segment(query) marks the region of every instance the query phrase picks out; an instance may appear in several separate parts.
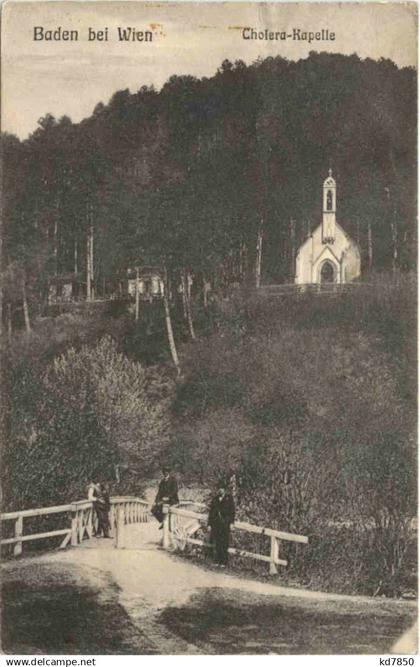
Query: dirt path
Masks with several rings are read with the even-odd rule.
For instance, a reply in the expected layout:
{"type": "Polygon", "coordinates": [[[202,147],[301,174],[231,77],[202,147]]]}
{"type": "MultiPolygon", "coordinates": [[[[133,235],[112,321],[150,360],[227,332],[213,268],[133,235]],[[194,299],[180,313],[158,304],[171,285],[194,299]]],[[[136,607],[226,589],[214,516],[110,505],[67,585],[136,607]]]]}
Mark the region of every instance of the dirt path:
{"type": "MultiPolygon", "coordinates": [[[[53,553],[26,561],[26,567],[60,568],[65,571],[72,571],[81,586],[100,587],[99,605],[116,604],[129,622],[129,637],[122,636],[117,653],[199,654],[232,653],[388,653],[399,638],[413,623],[417,611],[414,603],[337,595],[292,589],[242,578],[228,573],[204,568],[157,548],[160,536],[157,524],[153,523],[126,527],[125,550],[116,550],[111,540],[91,540],[79,548],[53,553]]],[[[25,567],[25,561],[4,565],[5,579],[16,574],[16,568],[25,567]]]]}

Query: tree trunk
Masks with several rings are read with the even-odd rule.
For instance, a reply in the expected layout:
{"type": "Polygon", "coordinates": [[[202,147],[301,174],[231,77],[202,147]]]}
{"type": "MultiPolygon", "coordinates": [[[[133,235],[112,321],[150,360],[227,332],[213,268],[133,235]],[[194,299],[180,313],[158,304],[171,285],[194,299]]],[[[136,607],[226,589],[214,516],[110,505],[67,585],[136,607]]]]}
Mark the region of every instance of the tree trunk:
{"type": "Polygon", "coordinates": [[[184,315],[187,321],[190,334],[192,340],[196,340],[196,336],[193,323],[191,304],[191,300],[190,283],[189,281],[190,275],[188,271],[182,270],[181,274],[182,286],[182,290],[184,309],[184,315]]]}
{"type": "MultiPolygon", "coordinates": [[[[3,282],[1,279],[0,284],[0,342],[3,335],[3,321],[4,297],[3,282]]],[[[1,273],[5,265],[4,261],[3,252],[3,247],[1,233],[0,236],[0,267],[1,273]]],[[[0,231],[3,231],[3,226],[0,222],[0,231]]],[[[0,175],[1,177],[1,170],[0,175]]],[[[1,356],[0,361],[1,363],[1,356]]]]}
{"type": "Polygon", "coordinates": [[[12,310],[11,303],[7,303],[7,327],[8,341],[10,345],[12,341],[12,310]]]}
{"type": "Polygon", "coordinates": [[[11,390],[10,392],[11,383],[10,353],[5,345],[0,348],[1,375],[0,376],[0,433],[2,437],[3,461],[3,472],[5,480],[8,476],[8,469],[9,467],[6,463],[6,453],[12,442],[11,433],[11,390]]]}
{"type": "Polygon", "coordinates": [[[59,240],[60,228],[59,224],[60,218],[60,196],[58,193],[55,199],[54,214],[54,245],[53,249],[54,255],[54,267],[56,276],[59,272],[59,240]]]}
{"type": "Polygon", "coordinates": [[[86,298],[88,301],[91,300],[91,274],[90,261],[91,257],[90,248],[90,236],[89,231],[87,237],[86,260],[86,298]]]}
{"type": "Polygon", "coordinates": [[[94,297],[94,287],[93,278],[94,274],[93,265],[93,219],[92,208],[91,204],[88,204],[87,216],[88,220],[87,246],[86,253],[87,269],[86,274],[87,292],[86,294],[87,300],[92,300],[94,297]]]}
{"type": "Polygon", "coordinates": [[[206,310],[207,310],[208,306],[208,294],[211,289],[210,283],[207,279],[206,275],[203,272],[202,276],[203,286],[203,305],[206,310]]]}
{"type": "Polygon", "coordinates": [[[393,249],[392,270],[395,277],[397,269],[398,257],[398,231],[396,221],[396,212],[394,209],[393,219],[391,223],[391,229],[393,249]]]}
{"type": "Polygon", "coordinates": [[[188,320],[187,303],[187,288],[184,269],[181,272],[181,286],[182,300],[183,312],[183,316],[185,320],[188,320]]]}
{"type": "Polygon", "coordinates": [[[136,268],[136,280],[135,301],[135,321],[137,322],[139,318],[139,270],[140,269],[136,268]]]}
{"type": "Polygon", "coordinates": [[[262,256],[263,234],[263,219],[261,219],[257,235],[256,253],[255,272],[255,287],[258,289],[261,283],[261,276],[262,256]]]}
{"type": "Polygon", "coordinates": [[[74,242],[74,272],[77,277],[78,271],[78,252],[77,239],[75,239],[74,242]]]}
{"type": "Polygon", "coordinates": [[[56,217],[55,216],[54,223],[54,230],[53,245],[54,267],[54,272],[56,276],[58,273],[58,222],[56,217]]]}
{"type": "Polygon", "coordinates": [[[31,332],[31,325],[30,321],[29,308],[27,298],[26,287],[25,282],[23,279],[22,286],[22,298],[23,308],[25,327],[26,334],[29,335],[31,332]]]}
{"type": "Polygon", "coordinates": [[[94,273],[94,257],[93,246],[94,240],[93,231],[94,233],[93,227],[93,223],[91,223],[90,230],[90,261],[91,283],[91,299],[95,299],[94,273]]]}
{"type": "Polygon", "coordinates": [[[369,273],[372,269],[373,263],[373,251],[372,232],[371,223],[369,220],[368,225],[367,235],[368,255],[368,263],[369,273]]]}
{"type": "Polygon", "coordinates": [[[296,231],[295,220],[292,218],[290,218],[290,236],[291,258],[290,270],[291,274],[291,281],[294,282],[295,276],[295,265],[296,245],[295,241],[296,237],[296,231]]]}
{"type": "Polygon", "coordinates": [[[164,281],[163,300],[164,307],[165,313],[165,320],[169,345],[172,358],[174,364],[176,368],[177,373],[178,377],[181,373],[181,370],[174,337],[170,310],[168,297],[169,291],[167,272],[165,267],[164,273],[165,277],[164,281]]]}
{"type": "Polygon", "coordinates": [[[248,249],[245,242],[242,240],[240,247],[240,279],[243,284],[248,276],[248,249]]]}

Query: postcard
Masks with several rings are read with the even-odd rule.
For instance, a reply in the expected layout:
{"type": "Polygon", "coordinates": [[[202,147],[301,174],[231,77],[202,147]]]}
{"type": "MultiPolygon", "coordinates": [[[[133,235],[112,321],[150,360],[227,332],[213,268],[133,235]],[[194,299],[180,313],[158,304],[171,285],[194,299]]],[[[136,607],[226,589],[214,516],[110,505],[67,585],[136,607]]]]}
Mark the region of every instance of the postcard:
{"type": "Polygon", "coordinates": [[[2,516],[2,652],[9,656],[55,656],[80,656],[79,664],[95,665],[96,656],[229,656],[406,655],[398,665],[412,665],[417,648],[417,200],[417,3],[329,3],[42,1],[9,0],[2,5],[1,109],[2,113],[2,516]]]}

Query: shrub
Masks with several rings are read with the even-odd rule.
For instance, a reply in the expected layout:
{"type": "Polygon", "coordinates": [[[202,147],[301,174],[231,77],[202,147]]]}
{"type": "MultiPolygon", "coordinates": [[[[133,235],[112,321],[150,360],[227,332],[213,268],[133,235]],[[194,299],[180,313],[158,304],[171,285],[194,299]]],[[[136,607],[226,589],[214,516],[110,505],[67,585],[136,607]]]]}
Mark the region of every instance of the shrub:
{"type": "Polygon", "coordinates": [[[278,441],[275,446],[267,446],[247,453],[243,460],[239,475],[238,505],[240,517],[256,523],[309,536],[309,545],[304,547],[290,543],[282,543],[282,554],[289,562],[287,576],[296,577],[317,587],[350,593],[398,595],[407,584],[407,558],[415,543],[412,525],[415,504],[415,473],[412,464],[413,454],[404,443],[392,438],[392,448],[385,442],[369,443],[363,456],[358,450],[344,448],[332,450],[328,447],[317,453],[300,440],[289,437],[278,441]]]}
{"type": "Polygon", "coordinates": [[[338,297],[322,299],[307,295],[273,299],[240,294],[223,303],[223,315],[216,333],[190,347],[184,361],[185,379],[177,388],[174,409],[177,430],[170,449],[173,459],[186,475],[208,482],[234,468],[238,479],[238,514],[241,519],[310,536],[309,546],[284,545],[283,550],[290,563],[288,573],[317,586],[350,592],[396,594],[407,580],[408,557],[415,541],[411,527],[416,505],[416,455],[413,441],[416,433],[415,372],[408,369],[415,359],[410,341],[415,334],[413,283],[395,285],[385,281],[338,297]]]}
{"type": "Polygon", "coordinates": [[[171,384],[152,371],[147,371],[139,364],[131,361],[118,351],[116,343],[108,336],[92,347],[71,348],[52,362],[40,377],[29,371],[16,375],[13,389],[12,438],[4,456],[6,467],[6,504],[18,508],[73,499],[79,495],[84,495],[86,485],[93,476],[109,480],[115,479],[115,464],[122,464],[136,471],[137,476],[143,478],[156,467],[167,442],[169,425],[168,403],[171,395],[171,384]]]}

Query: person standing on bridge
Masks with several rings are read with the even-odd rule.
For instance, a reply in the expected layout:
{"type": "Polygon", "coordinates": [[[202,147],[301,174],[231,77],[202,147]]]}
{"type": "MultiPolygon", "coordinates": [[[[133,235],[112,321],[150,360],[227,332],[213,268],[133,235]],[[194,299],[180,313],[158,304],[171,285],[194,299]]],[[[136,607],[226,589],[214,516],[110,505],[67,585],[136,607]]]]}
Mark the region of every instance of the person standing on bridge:
{"type": "Polygon", "coordinates": [[[161,525],[160,528],[162,528],[164,515],[163,514],[163,504],[171,505],[175,505],[179,503],[178,490],[178,483],[174,476],[172,475],[169,467],[163,465],[162,470],[163,477],[160,482],[154,505],[152,509],[152,513],[161,525]]]}
{"type": "Polygon", "coordinates": [[[96,482],[92,481],[88,485],[87,489],[88,493],[88,500],[91,501],[95,501],[97,496],[99,492],[99,486],[96,482]]]}
{"type": "Polygon", "coordinates": [[[230,529],[235,520],[235,507],[233,498],[231,494],[228,490],[228,486],[224,480],[219,480],[217,493],[211,502],[208,519],[208,525],[211,531],[211,541],[214,551],[214,559],[217,565],[224,567],[228,564],[228,553],[230,534],[230,529]]]}
{"type": "MultiPolygon", "coordinates": [[[[96,515],[99,522],[99,518],[96,511],[96,504],[97,498],[100,492],[99,485],[98,483],[92,480],[89,484],[87,489],[88,495],[88,500],[92,502],[93,509],[96,515]]],[[[94,533],[92,534],[96,537],[99,529],[95,528],[96,523],[93,516],[94,533]]]]}
{"type": "Polygon", "coordinates": [[[98,519],[98,524],[96,536],[101,537],[102,534],[104,538],[110,538],[109,532],[110,528],[109,516],[110,506],[110,498],[108,490],[105,484],[102,483],[98,485],[98,489],[94,503],[94,504],[98,519]]]}

